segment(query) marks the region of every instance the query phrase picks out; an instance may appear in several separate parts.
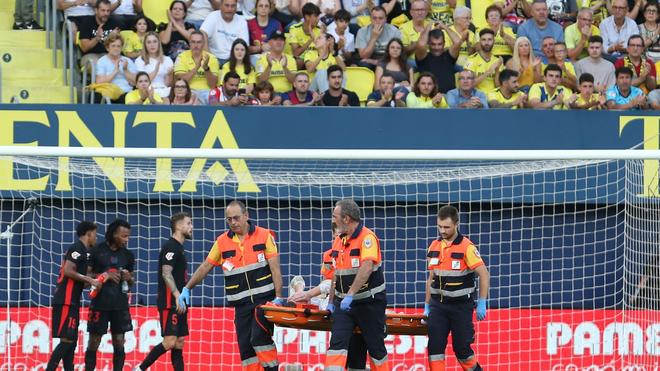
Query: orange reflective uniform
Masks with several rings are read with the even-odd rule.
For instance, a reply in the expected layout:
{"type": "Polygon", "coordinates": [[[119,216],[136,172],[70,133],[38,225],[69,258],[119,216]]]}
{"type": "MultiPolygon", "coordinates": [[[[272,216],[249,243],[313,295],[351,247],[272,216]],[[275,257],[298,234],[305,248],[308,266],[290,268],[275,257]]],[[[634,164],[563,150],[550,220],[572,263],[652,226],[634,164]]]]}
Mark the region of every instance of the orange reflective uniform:
{"type": "Polygon", "coordinates": [[[427,256],[428,258],[428,269],[434,272],[434,277],[431,287],[431,295],[445,302],[470,300],[475,292],[474,269],[484,264],[477,249],[469,239],[459,234],[455,240],[449,245],[441,239],[433,241],[429,247],[427,256]]]}

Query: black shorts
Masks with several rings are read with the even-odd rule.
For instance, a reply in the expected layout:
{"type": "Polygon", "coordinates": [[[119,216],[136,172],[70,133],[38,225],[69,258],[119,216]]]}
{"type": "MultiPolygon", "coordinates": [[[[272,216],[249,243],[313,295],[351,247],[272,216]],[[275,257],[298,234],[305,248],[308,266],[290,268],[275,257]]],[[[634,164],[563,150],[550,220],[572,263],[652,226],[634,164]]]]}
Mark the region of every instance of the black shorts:
{"type": "Polygon", "coordinates": [[[161,337],[170,336],[174,336],[179,337],[186,336],[189,334],[187,318],[187,311],[181,314],[177,313],[175,307],[168,309],[159,309],[161,330],[161,337]]]}
{"type": "Polygon", "coordinates": [[[75,340],[78,338],[79,312],[79,306],[61,305],[54,305],[52,308],[52,338],[61,338],[75,340]]]}
{"type": "Polygon", "coordinates": [[[89,312],[87,327],[87,332],[94,334],[103,335],[107,333],[108,327],[108,321],[110,324],[110,329],[112,334],[122,334],[133,330],[132,322],[129,310],[96,310],[90,309],[89,312]]]}

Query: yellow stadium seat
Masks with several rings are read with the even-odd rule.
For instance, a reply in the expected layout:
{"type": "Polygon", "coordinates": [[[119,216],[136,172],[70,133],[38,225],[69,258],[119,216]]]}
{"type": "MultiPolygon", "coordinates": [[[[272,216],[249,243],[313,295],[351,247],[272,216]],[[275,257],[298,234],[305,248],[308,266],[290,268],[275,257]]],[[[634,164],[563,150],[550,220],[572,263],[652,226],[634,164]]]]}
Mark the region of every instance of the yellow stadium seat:
{"type": "Polygon", "coordinates": [[[358,96],[361,102],[366,102],[369,95],[373,90],[375,78],[374,72],[367,68],[363,67],[346,67],[345,76],[346,81],[345,88],[356,93],[358,96]]]}
{"type": "Polygon", "coordinates": [[[167,11],[172,1],[173,0],[143,0],[142,6],[144,14],[149,18],[157,25],[161,23],[168,23],[167,11]]]}

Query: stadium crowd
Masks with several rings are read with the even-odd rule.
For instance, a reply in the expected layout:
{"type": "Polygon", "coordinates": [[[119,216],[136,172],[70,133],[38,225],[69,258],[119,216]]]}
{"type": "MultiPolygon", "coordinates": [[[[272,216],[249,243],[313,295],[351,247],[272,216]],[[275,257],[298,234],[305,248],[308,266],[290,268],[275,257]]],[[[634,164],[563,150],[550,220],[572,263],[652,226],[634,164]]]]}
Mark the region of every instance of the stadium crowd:
{"type": "Polygon", "coordinates": [[[138,104],[193,104],[231,106],[254,105],[303,105],[444,108],[659,109],[660,101],[656,69],[660,67],[659,4],[653,0],[382,0],[379,4],[373,0],[188,0],[162,1],[168,21],[157,25],[142,10],[142,0],[58,0],[58,7],[76,26],[82,66],[91,61],[96,64],[94,91],[115,103],[138,104]]]}

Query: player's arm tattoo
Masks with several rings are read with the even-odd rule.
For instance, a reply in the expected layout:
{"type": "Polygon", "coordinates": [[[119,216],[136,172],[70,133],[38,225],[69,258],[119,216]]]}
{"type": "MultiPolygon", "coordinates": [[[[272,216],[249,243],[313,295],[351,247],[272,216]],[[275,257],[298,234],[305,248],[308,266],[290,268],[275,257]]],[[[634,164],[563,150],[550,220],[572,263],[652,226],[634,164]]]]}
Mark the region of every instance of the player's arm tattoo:
{"type": "Polygon", "coordinates": [[[178,290],[172,274],[173,267],[169,265],[163,265],[162,268],[162,277],[166,285],[171,291],[174,295],[174,293],[178,293],[178,290]]]}

